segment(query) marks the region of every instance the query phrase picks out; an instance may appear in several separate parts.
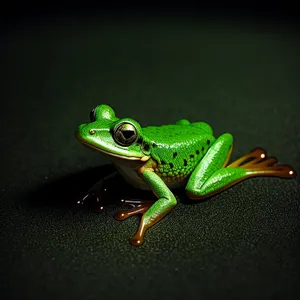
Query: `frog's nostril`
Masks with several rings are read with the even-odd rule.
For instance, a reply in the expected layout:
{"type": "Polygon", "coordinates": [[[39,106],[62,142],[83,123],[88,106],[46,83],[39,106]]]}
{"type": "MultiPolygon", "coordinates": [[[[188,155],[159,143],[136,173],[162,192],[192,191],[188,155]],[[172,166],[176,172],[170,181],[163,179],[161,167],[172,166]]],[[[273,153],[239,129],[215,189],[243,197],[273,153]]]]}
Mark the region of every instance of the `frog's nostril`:
{"type": "Polygon", "coordinates": [[[95,130],[93,129],[92,129],[88,132],[92,135],[95,134],[95,130]]]}

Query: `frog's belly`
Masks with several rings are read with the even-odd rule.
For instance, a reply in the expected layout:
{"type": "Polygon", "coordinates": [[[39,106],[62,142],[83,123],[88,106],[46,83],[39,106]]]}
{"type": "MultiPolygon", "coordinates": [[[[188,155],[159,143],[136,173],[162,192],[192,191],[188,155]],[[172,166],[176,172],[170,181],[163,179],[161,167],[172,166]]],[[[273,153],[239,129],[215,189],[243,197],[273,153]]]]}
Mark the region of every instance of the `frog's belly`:
{"type": "Polygon", "coordinates": [[[149,185],[145,183],[142,179],[137,173],[138,172],[130,167],[122,165],[116,165],[116,167],[124,179],[130,184],[137,188],[144,190],[150,190],[150,189],[149,185]]]}
{"type": "MultiPolygon", "coordinates": [[[[116,164],[116,167],[125,180],[130,184],[137,188],[144,190],[151,190],[150,186],[139,176],[136,170],[131,167],[119,164],[116,164]]],[[[181,187],[185,185],[187,180],[185,179],[181,179],[183,180],[172,181],[168,180],[164,180],[164,181],[169,188],[177,188],[181,187]]]]}

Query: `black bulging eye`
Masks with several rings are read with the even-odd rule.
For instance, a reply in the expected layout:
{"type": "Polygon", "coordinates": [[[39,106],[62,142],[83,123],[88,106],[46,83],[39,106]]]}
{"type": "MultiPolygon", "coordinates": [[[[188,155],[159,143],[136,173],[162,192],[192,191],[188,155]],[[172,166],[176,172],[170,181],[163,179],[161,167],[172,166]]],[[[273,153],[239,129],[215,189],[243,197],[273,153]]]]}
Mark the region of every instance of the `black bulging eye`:
{"type": "Polygon", "coordinates": [[[122,123],[121,123],[115,128],[113,136],[114,140],[120,145],[123,146],[127,146],[131,145],[137,140],[138,136],[137,130],[135,126],[132,124],[128,122],[124,122],[122,123]]]}
{"type": "Polygon", "coordinates": [[[96,108],[98,107],[94,108],[90,111],[90,115],[89,115],[91,123],[92,121],[93,123],[96,119],[95,116],[96,108]]]}

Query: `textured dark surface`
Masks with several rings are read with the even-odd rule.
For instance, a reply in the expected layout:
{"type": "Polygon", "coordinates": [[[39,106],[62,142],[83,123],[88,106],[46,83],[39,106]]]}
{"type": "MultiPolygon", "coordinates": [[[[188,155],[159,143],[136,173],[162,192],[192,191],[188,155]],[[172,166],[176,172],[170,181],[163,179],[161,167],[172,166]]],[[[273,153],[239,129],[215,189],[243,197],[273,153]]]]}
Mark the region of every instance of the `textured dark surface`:
{"type": "Polygon", "coordinates": [[[120,223],[112,218],[115,207],[110,207],[105,213],[97,214],[87,209],[76,209],[76,198],[108,171],[106,158],[81,146],[74,138],[73,133],[77,125],[86,121],[91,108],[102,102],[111,105],[119,117],[133,117],[144,125],[170,123],[182,118],[205,121],[213,126],[216,136],[227,131],[233,134],[235,141],[233,159],[259,145],[284,163],[291,164],[300,174],[299,69],[300,34],[292,27],[264,22],[256,25],[241,22],[231,23],[210,19],[199,22],[160,19],[120,22],[99,20],[77,21],[71,19],[50,23],[40,23],[25,27],[20,24],[3,36],[1,50],[2,93],[1,110],[1,195],[0,210],[2,299],[20,297],[24,299],[112,299],[137,296],[146,299],[166,298],[175,299],[190,296],[205,299],[230,297],[237,298],[296,298],[300,296],[299,283],[299,208],[300,194],[299,179],[256,178],[245,181],[205,202],[189,205],[183,195],[178,196],[183,200],[164,220],[148,231],[144,245],[139,248],[131,247],[127,240],[137,229],[138,219],[134,217],[120,223]]]}

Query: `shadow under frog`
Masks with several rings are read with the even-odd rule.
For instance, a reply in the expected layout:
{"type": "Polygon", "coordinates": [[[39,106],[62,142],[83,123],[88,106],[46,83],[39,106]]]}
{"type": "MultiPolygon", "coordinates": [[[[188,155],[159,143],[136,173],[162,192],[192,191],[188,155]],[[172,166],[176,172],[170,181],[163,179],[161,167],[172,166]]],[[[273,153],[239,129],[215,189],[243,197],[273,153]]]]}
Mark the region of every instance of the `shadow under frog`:
{"type": "Polygon", "coordinates": [[[140,190],[127,183],[112,164],[108,164],[101,166],[92,168],[60,178],[48,182],[40,186],[29,193],[28,197],[30,205],[47,207],[47,206],[72,209],[76,207],[81,209],[84,207],[88,209],[91,208],[96,212],[101,212],[110,207],[124,206],[130,208],[136,208],[144,204],[153,203],[156,199],[152,192],[140,190]]]}

